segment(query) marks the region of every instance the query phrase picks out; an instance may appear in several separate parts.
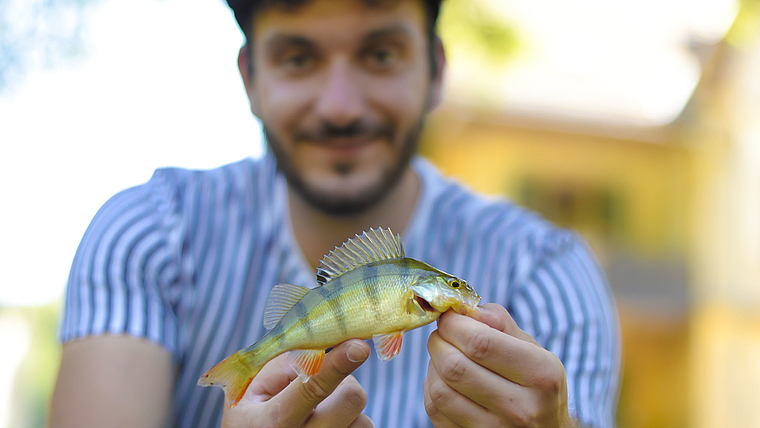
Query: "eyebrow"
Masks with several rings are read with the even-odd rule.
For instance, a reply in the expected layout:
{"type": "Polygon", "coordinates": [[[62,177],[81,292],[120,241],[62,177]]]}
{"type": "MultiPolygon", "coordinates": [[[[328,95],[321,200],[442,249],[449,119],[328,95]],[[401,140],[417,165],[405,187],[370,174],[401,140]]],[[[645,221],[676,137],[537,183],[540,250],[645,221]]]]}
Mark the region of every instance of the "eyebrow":
{"type": "MultiPolygon", "coordinates": [[[[315,44],[307,38],[302,36],[289,34],[276,34],[265,42],[264,50],[268,52],[274,52],[285,47],[316,48],[315,44]]],[[[403,36],[408,36],[410,33],[409,29],[399,24],[372,31],[362,37],[362,42],[370,42],[385,38],[403,36]]]]}
{"type": "Polygon", "coordinates": [[[295,35],[282,34],[275,35],[265,42],[264,51],[267,52],[275,52],[286,47],[293,47],[314,48],[315,46],[313,42],[304,37],[295,35]]]}
{"type": "Polygon", "coordinates": [[[384,38],[402,36],[409,36],[410,32],[406,26],[400,24],[396,24],[391,26],[373,31],[369,33],[362,37],[363,42],[371,41],[384,38]]]}

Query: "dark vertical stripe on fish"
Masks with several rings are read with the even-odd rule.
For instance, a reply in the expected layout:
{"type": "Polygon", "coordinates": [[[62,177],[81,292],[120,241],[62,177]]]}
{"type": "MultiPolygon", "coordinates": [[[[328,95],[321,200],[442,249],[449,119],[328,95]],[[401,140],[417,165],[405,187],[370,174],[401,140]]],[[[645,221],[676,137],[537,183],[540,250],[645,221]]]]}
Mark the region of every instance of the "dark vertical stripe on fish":
{"type": "Polygon", "coordinates": [[[313,335],[313,328],[312,323],[308,315],[308,311],[303,301],[299,299],[296,303],[293,308],[295,309],[296,316],[299,322],[297,322],[302,324],[308,335],[313,335]]]}
{"type": "Polygon", "coordinates": [[[363,273],[362,287],[365,295],[372,305],[372,313],[376,322],[381,322],[383,317],[380,312],[381,304],[380,287],[379,270],[377,266],[376,266],[371,269],[367,269],[361,273],[363,273]]]}
{"type": "MultiPolygon", "coordinates": [[[[348,328],[345,310],[343,309],[342,299],[335,298],[331,298],[328,288],[323,287],[316,288],[316,290],[324,302],[329,306],[333,316],[344,336],[348,336],[348,328]]],[[[337,277],[334,281],[341,281],[341,277],[337,277]]],[[[341,286],[340,282],[336,285],[341,286]]]]}
{"type": "Polygon", "coordinates": [[[373,307],[377,307],[380,303],[380,297],[378,293],[376,269],[372,268],[361,269],[362,277],[362,287],[365,294],[368,299],[371,303],[373,307]]]}
{"type": "Polygon", "coordinates": [[[342,303],[342,299],[328,299],[327,302],[331,309],[341,331],[344,336],[348,336],[348,328],[346,314],[342,303]]]}
{"type": "Polygon", "coordinates": [[[402,267],[406,270],[410,269],[411,263],[410,264],[410,259],[405,257],[406,258],[402,258],[400,262],[402,267]]]}

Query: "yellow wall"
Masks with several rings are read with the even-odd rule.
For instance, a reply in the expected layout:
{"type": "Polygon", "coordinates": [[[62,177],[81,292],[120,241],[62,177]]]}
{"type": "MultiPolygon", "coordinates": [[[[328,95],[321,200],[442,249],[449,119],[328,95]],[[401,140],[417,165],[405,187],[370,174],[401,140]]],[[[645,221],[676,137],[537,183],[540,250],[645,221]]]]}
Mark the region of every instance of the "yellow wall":
{"type": "MultiPolygon", "coordinates": [[[[555,131],[498,124],[498,118],[480,119],[458,119],[456,109],[438,112],[432,127],[436,132],[428,138],[424,153],[446,172],[482,192],[498,195],[507,195],[520,203],[519,185],[527,177],[536,178],[549,185],[596,189],[608,189],[621,199],[623,212],[622,228],[609,237],[634,250],[653,255],[684,251],[689,241],[689,226],[692,220],[689,205],[691,198],[690,171],[690,152],[687,148],[673,142],[656,143],[555,131]]],[[[596,223],[592,215],[583,216],[581,212],[574,224],[569,225],[585,233],[592,242],[602,239],[601,225],[596,223]]]]}
{"type": "MultiPolygon", "coordinates": [[[[693,239],[691,202],[693,194],[694,157],[691,148],[678,142],[678,134],[669,129],[661,129],[648,136],[657,142],[631,138],[593,135],[587,130],[557,131],[550,120],[527,127],[507,124],[514,119],[472,114],[464,115],[453,107],[437,112],[431,127],[436,132],[426,136],[423,152],[447,174],[483,193],[507,196],[540,212],[558,224],[576,229],[587,238],[603,264],[620,252],[646,258],[686,258],[693,239]],[[540,185],[552,199],[562,199],[564,190],[574,191],[578,199],[570,215],[552,208],[552,203],[535,204],[525,198],[520,189],[527,178],[540,185]],[[611,193],[620,203],[620,217],[611,229],[595,206],[594,193],[611,193]]],[[[643,306],[638,300],[630,301],[618,298],[622,331],[624,366],[618,415],[619,427],[684,427],[688,420],[689,321],[687,313],[643,306]]]]}
{"type": "Polygon", "coordinates": [[[727,65],[715,69],[695,100],[698,120],[694,120],[689,135],[695,146],[695,190],[694,210],[696,214],[695,243],[692,253],[693,265],[693,305],[690,330],[690,422],[693,427],[745,426],[760,427],[760,290],[760,119],[760,85],[757,77],[760,73],[760,32],[755,32],[754,38],[741,45],[724,45],[719,64],[727,65]]]}
{"type": "MultiPolygon", "coordinates": [[[[642,130],[565,123],[548,117],[523,118],[512,114],[476,111],[451,105],[434,114],[421,151],[445,172],[477,190],[494,195],[504,195],[537,210],[560,225],[576,228],[588,239],[604,264],[615,258],[684,259],[688,270],[685,279],[688,292],[682,302],[684,310],[672,310],[672,306],[657,307],[657,300],[618,298],[624,347],[623,379],[618,417],[619,427],[760,427],[760,219],[760,52],[760,32],[742,46],[720,45],[705,69],[703,79],[681,118],[665,128],[642,130]],[[612,195],[617,211],[611,223],[599,208],[600,195],[612,195]]],[[[641,294],[654,290],[641,287],[641,294]]]]}

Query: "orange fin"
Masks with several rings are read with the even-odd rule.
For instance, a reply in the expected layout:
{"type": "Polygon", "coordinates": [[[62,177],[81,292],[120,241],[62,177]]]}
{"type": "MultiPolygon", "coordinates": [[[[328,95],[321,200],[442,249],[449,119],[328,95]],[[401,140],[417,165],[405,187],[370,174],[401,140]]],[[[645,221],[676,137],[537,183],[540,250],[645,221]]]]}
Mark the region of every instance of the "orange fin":
{"type": "Polygon", "coordinates": [[[203,386],[216,386],[221,387],[224,391],[227,404],[231,407],[235,407],[245,393],[252,380],[261,368],[259,367],[252,367],[244,363],[239,353],[235,353],[225,359],[207,371],[198,381],[198,385],[203,386]]]}
{"type": "Polygon", "coordinates": [[[403,337],[404,331],[395,332],[386,334],[377,334],[373,336],[373,340],[376,351],[383,362],[389,361],[399,354],[403,337]]]}
{"type": "Polygon", "coordinates": [[[298,374],[301,379],[304,383],[306,382],[320,371],[325,355],[325,349],[320,350],[293,350],[287,353],[287,359],[289,363],[298,374]]]}

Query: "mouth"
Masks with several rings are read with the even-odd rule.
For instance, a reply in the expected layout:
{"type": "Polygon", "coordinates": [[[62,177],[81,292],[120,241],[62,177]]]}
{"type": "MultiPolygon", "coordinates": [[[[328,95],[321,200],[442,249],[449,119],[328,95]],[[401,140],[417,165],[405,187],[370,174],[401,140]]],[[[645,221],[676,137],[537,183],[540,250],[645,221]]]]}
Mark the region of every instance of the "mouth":
{"type": "Polygon", "coordinates": [[[429,312],[436,312],[436,311],[428,301],[419,296],[415,296],[414,298],[416,302],[424,311],[429,312]]]}
{"type": "Polygon", "coordinates": [[[362,136],[360,137],[342,137],[308,140],[303,140],[307,143],[333,156],[344,157],[354,157],[373,144],[377,140],[369,136],[362,136]]]}

